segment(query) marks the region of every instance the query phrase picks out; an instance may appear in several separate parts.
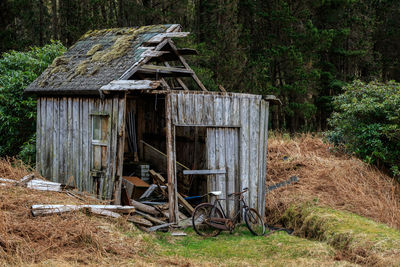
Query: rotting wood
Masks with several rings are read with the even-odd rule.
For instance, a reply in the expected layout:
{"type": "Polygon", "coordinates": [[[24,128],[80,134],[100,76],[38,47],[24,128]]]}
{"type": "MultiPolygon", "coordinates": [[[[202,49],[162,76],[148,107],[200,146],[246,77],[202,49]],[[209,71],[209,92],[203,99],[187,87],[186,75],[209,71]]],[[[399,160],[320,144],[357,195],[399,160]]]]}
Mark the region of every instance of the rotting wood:
{"type": "Polygon", "coordinates": [[[155,208],[151,206],[147,205],[144,204],[134,200],[132,200],[131,199],[130,204],[138,210],[154,215],[157,215],[161,213],[155,208]]]}

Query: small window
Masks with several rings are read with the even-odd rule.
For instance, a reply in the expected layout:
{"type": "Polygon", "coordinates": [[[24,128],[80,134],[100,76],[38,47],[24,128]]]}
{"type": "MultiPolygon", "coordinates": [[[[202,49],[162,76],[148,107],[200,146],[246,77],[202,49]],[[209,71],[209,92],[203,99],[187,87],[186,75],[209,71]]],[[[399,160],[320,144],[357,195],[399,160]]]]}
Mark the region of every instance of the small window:
{"type": "Polygon", "coordinates": [[[107,145],[108,133],[108,122],[109,116],[105,115],[92,115],[92,144],[99,145],[107,145]]]}

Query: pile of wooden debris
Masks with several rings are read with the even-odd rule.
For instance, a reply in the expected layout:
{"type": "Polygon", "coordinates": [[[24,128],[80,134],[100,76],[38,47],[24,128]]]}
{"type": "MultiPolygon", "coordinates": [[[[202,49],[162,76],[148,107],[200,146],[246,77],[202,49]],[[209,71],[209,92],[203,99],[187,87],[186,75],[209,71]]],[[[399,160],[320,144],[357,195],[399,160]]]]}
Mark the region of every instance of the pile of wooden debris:
{"type": "MultiPolygon", "coordinates": [[[[153,195],[167,198],[168,194],[166,190],[165,179],[158,173],[153,170],[148,171],[156,183],[149,185],[138,178],[136,180],[131,177],[125,177],[122,193],[122,205],[78,204],[80,205],[66,204],[46,204],[38,203],[31,206],[31,212],[34,217],[73,212],[74,211],[82,211],[86,213],[114,218],[125,217],[127,221],[134,223],[140,229],[147,232],[151,232],[159,230],[165,231],[176,228],[185,228],[191,226],[191,220],[190,216],[193,212],[193,208],[180,194],[178,199],[186,215],[179,211],[180,222],[178,225],[168,222],[169,219],[168,202],[144,201],[153,195]],[[140,185],[146,189],[135,201],[134,197],[140,191],[140,185]]],[[[35,174],[31,173],[18,180],[4,178],[0,178],[0,186],[14,186],[23,187],[34,190],[61,192],[74,197],[82,201],[86,197],[95,198],[90,196],[78,192],[71,187],[58,183],[47,181],[41,178],[35,178],[35,174]]]]}

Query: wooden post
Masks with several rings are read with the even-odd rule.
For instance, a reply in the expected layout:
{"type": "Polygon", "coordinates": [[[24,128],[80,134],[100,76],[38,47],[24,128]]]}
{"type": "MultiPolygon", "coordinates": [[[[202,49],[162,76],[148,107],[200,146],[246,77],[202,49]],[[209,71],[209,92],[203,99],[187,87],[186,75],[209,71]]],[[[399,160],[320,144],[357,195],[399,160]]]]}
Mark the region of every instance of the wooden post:
{"type": "Polygon", "coordinates": [[[177,223],[179,219],[178,212],[177,189],[177,184],[176,179],[174,157],[175,153],[174,146],[174,140],[175,136],[172,124],[171,111],[171,98],[170,100],[171,95],[167,92],[165,99],[165,105],[166,127],[166,136],[167,166],[168,188],[169,210],[170,218],[170,222],[177,223]]]}

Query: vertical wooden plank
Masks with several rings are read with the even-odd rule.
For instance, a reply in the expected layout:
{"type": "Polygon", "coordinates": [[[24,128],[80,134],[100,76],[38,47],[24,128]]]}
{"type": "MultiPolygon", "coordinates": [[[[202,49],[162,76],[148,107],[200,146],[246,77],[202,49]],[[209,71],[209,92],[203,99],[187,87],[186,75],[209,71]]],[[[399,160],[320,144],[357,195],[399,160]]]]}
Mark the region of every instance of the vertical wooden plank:
{"type": "Polygon", "coordinates": [[[41,167],[40,171],[41,175],[45,176],[46,162],[45,163],[46,145],[47,147],[46,138],[46,108],[47,98],[43,97],[41,99],[41,112],[40,110],[41,116],[41,148],[40,163],[41,161],[40,167],[41,167]]]}
{"type": "Polygon", "coordinates": [[[207,125],[215,124],[214,123],[214,96],[210,95],[204,95],[204,102],[203,106],[204,108],[204,112],[203,117],[202,124],[207,125]]]}
{"type": "Polygon", "coordinates": [[[179,114],[178,105],[178,98],[176,94],[171,93],[170,95],[171,99],[171,119],[173,124],[178,124],[179,122],[179,117],[178,112],[179,114]]]}
{"type": "Polygon", "coordinates": [[[72,100],[72,114],[73,118],[72,129],[72,154],[71,163],[73,164],[73,168],[71,174],[73,176],[73,180],[69,181],[70,183],[74,183],[81,191],[81,183],[79,174],[80,154],[80,149],[79,151],[80,144],[79,131],[80,133],[79,120],[79,98],[75,97],[72,100]]]}
{"type": "MultiPolygon", "coordinates": [[[[95,104],[96,100],[92,98],[89,98],[88,101],[89,118],[88,125],[88,150],[89,160],[88,164],[89,170],[90,171],[94,169],[94,149],[92,143],[92,138],[93,134],[92,129],[92,124],[93,116],[89,115],[94,112],[95,108],[95,104]]],[[[96,193],[95,182],[93,177],[89,175],[88,184],[87,183],[88,190],[91,194],[95,194],[96,193]]]]}
{"type": "MultiPolygon", "coordinates": [[[[215,128],[207,128],[206,139],[207,160],[207,165],[208,169],[216,169],[216,141],[215,128]]],[[[215,175],[209,175],[207,179],[207,190],[208,192],[217,190],[216,189],[216,179],[215,175]]],[[[214,198],[212,198],[211,201],[214,201],[214,198]]]]}
{"type": "Polygon", "coordinates": [[[230,124],[233,125],[240,125],[240,102],[238,97],[234,96],[232,96],[231,102],[232,100],[232,105],[231,111],[232,109],[230,124]]]}
{"type": "Polygon", "coordinates": [[[41,128],[42,119],[41,116],[41,99],[43,99],[39,97],[37,100],[37,109],[36,132],[36,171],[40,173],[41,171],[41,159],[40,161],[41,153],[41,135],[42,137],[41,128]]]}
{"type": "Polygon", "coordinates": [[[233,113],[231,109],[231,103],[232,99],[229,97],[225,96],[222,98],[223,106],[223,123],[226,127],[226,125],[230,125],[230,120],[233,113]]]}
{"type": "MultiPolygon", "coordinates": [[[[178,106],[177,104],[178,110],[178,118],[179,124],[185,124],[185,116],[186,116],[185,112],[185,108],[184,103],[185,103],[183,94],[181,93],[183,92],[179,92],[177,96],[178,102],[178,106]]],[[[170,103],[169,105],[171,105],[170,103]]]]}
{"type": "Polygon", "coordinates": [[[266,144],[265,141],[265,106],[264,101],[260,99],[260,103],[259,118],[259,151],[258,156],[259,154],[258,163],[258,181],[259,179],[258,186],[257,207],[257,209],[263,217],[265,215],[261,213],[263,209],[262,208],[264,200],[263,189],[264,188],[263,183],[265,183],[264,170],[265,169],[264,162],[264,158],[265,154],[264,153],[266,144]]]}
{"type": "Polygon", "coordinates": [[[68,139],[67,135],[68,131],[67,112],[67,98],[63,96],[60,100],[60,104],[59,115],[60,119],[59,126],[60,144],[59,165],[60,170],[59,171],[60,176],[59,178],[59,182],[63,184],[66,180],[66,171],[67,173],[66,167],[67,161],[68,139]]]}
{"type": "MultiPolygon", "coordinates": [[[[216,135],[216,160],[217,168],[219,169],[224,168],[226,167],[225,156],[226,151],[225,148],[225,138],[226,138],[224,129],[218,128],[217,127],[215,131],[216,135]]],[[[226,199],[227,191],[226,184],[226,180],[227,174],[223,174],[221,175],[216,175],[217,188],[215,189],[222,191],[221,198],[226,199]]],[[[226,200],[221,203],[224,210],[226,211],[227,202],[226,200]]]]}
{"type": "MultiPolygon", "coordinates": [[[[126,93],[124,97],[119,99],[118,128],[119,128],[118,137],[118,147],[116,152],[117,156],[116,165],[117,170],[116,175],[114,182],[114,194],[115,204],[120,204],[121,196],[122,177],[123,171],[124,149],[125,136],[125,132],[126,100],[126,93]]],[[[109,192],[109,194],[113,195],[113,192],[109,192]]]]}
{"type": "Polygon", "coordinates": [[[249,191],[250,197],[249,206],[253,208],[257,208],[257,199],[258,177],[258,148],[257,150],[259,139],[259,101],[255,98],[250,98],[250,110],[249,114],[250,130],[250,137],[249,148],[250,152],[249,163],[250,163],[249,170],[249,191]]]}
{"type": "Polygon", "coordinates": [[[215,125],[219,125],[218,126],[223,124],[223,102],[220,96],[214,96],[214,121],[215,125]]]}
{"type": "Polygon", "coordinates": [[[264,145],[265,143],[263,154],[263,179],[264,179],[262,184],[263,204],[261,207],[261,214],[264,215],[265,213],[265,208],[266,202],[265,204],[266,190],[266,184],[267,172],[268,146],[268,130],[269,110],[269,102],[265,102],[264,109],[265,107],[265,125],[263,130],[264,132],[264,145]]]}
{"type": "Polygon", "coordinates": [[[46,104],[46,140],[45,138],[46,146],[46,153],[45,157],[46,164],[45,177],[52,181],[55,181],[53,176],[53,164],[52,166],[53,160],[53,132],[54,128],[53,111],[53,98],[48,97],[46,104]]]}
{"type": "Polygon", "coordinates": [[[175,156],[174,145],[174,141],[175,137],[172,131],[171,108],[171,99],[170,94],[166,94],[165,101],[166,130],[166,134],[167,168],[168,184],[169,206],[170,222],[178,222],[179,219],[178,214],[177,188],[177,184],[174,165],[175,165],[174,160],[175,156]]]}
{"type": "MultiPolygon", "coordinates": [[[[234,154],[234,146],[237,145],[234,141],[236,141],[234,137],[237,130],[233,128],[225,128],[220,130],[225,132],[225,163],[226,161],[225,167],[227,172],[226,179],[226,197],[231,193],[235,192],[235,181],[234,176],[235,170],[235,166],[234,162],[237,155],[234,154]]],[[[234,202],[234,198],[227,198],[227,214],[234,215],[234,208],[235,204],[234,202]]]]}
{"type": "Polygon", "coordinates": [[[65,184],[69,181],[71,176],[73,176],[73,167],[74,169],[73,162],[73,153],[72,155],[73,147],[73,107],[72,98],[68,96],[67,101],[67,132],[68,130],[67,137],[66,159],[65,163],[66,175],[64,182],[65,184]]]}
{"type": "Polygon", "coordinates": [[[53,115],[54,113],[53,120],[53,151],[52,164],[53,174],[52,174],[54,181],[59,182],[60,178],[59,172],[59,168],[60,158],[59,159],[60,153],[60,148],[59,150],[60,142],[59,121],[59,98],[54,98],[53,101],[53,115]]]}
{"type": "Polygon", "coordinates": [[[89,102],[87,98],[83,98],[82,100],[81,115],[81,120],[82,142],[82,156],[81,154],[82,162],[81,172],[80,174],[82,178],[82,190],[85,191],[90,192],[90,187],[88,182],[90,178],[89,175],[90,168],[89,167],[89,132],[90,119],[89,112],[89,102]]]}
{"type": "MultiPolygon", "coordinates": [[[[250,132],[249,109],[249,103],[250,103],[248,98],[240,98],[240,121],[241,125],[240,132],[240,173],[240,187],[241,189],[249,187],[249,178],[250,156],[249,146],[250,138],[250,132]]],[[[243,196],[247,204],[249,202],[250,196],[249,192],[243,196]]]]}

